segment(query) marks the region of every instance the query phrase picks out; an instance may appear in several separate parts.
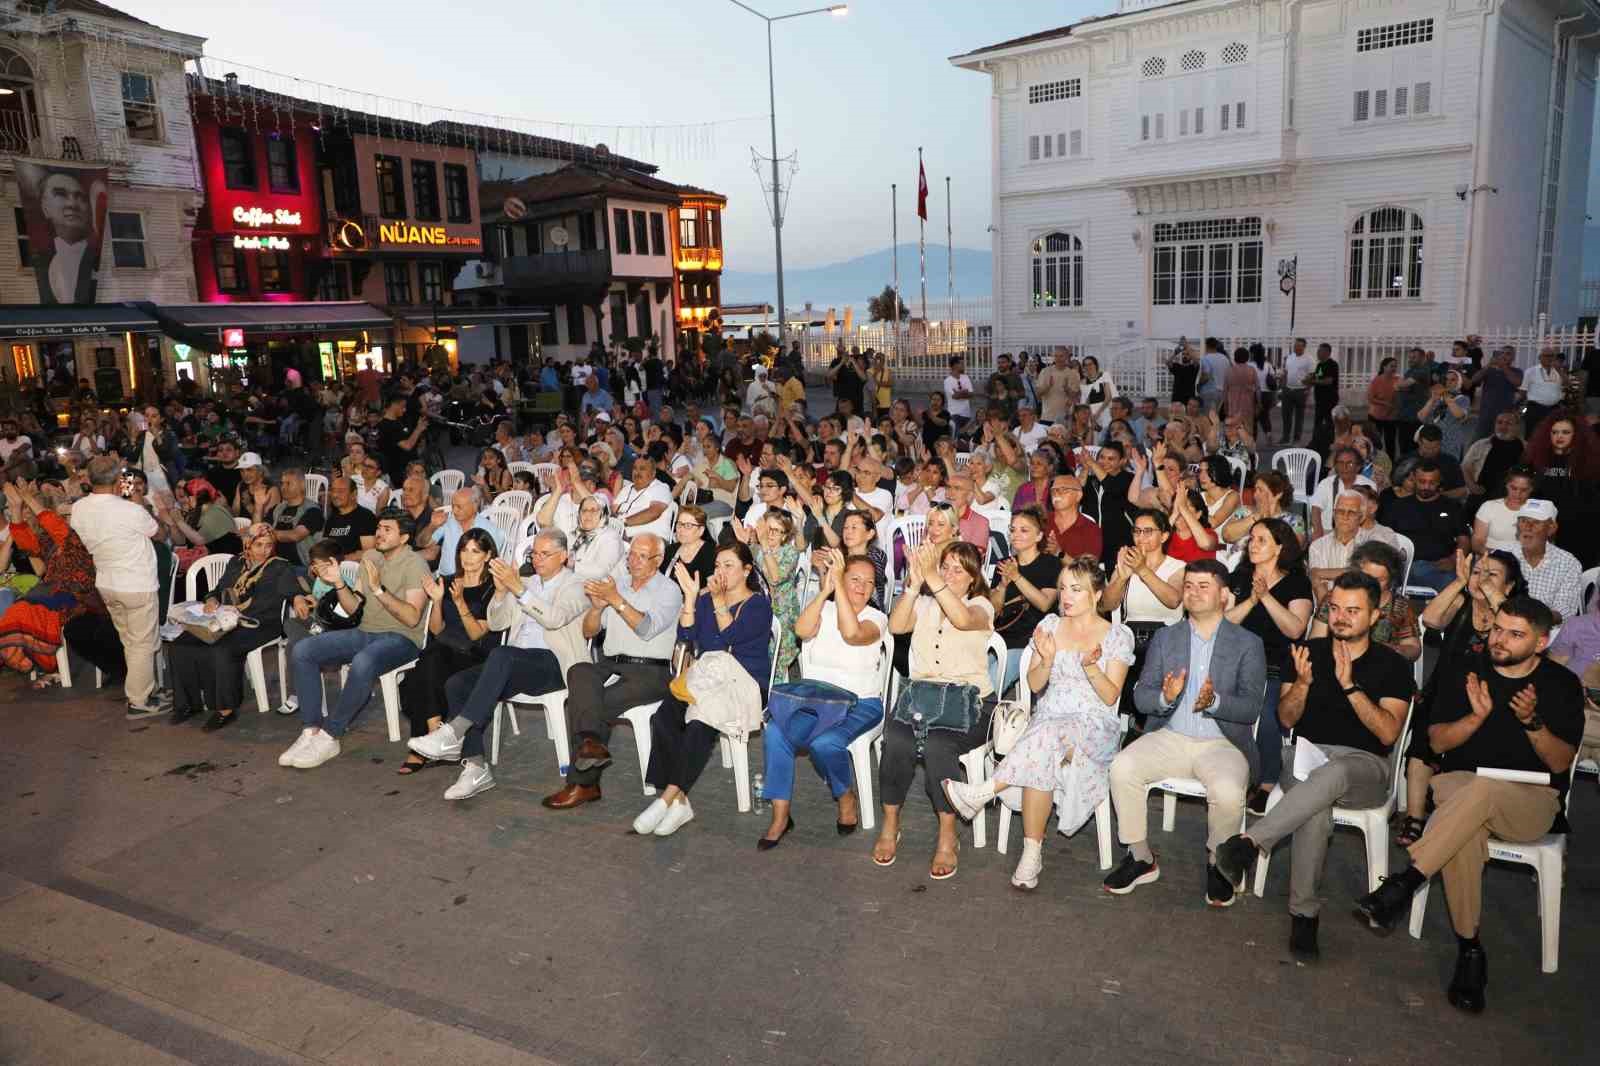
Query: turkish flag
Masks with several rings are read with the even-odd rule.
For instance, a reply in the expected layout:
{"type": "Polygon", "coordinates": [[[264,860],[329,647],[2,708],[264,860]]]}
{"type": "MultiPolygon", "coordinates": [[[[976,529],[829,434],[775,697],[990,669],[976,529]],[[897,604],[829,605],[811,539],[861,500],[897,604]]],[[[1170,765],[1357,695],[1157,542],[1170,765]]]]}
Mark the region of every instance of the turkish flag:
{"type": "Polygon", "coordinates": [[[928,217],[927,208],[928,189],[924,167],[919,159],[919,174],[917,208],[917,214],[922,220],[926,221],[928,217]]]}

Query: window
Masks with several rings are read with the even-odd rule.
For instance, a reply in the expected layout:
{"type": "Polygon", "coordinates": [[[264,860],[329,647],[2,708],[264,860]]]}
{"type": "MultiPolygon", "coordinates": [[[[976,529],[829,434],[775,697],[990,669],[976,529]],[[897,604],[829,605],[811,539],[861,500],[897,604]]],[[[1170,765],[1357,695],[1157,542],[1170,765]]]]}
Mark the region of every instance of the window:
{"type": "Polygon", "coordinates": [[[272,192],[287,193],[298,193],[300,189],[300,180],[295,142],[289,138],[270,136],[267,142],[267,154],[269,185],[272,192]]]}
{"type": "Polygon", "coordinates": [[[1356,49],[1358,53],[1430,42],[1433,38],[1435,20],[1428,18],[1358,30],[1356,49]]]}
{"type": "Polygon", "coordinates": [[[679,239],[680,247],[687,248],[695,248],[700,246],[699,210],[694,208],[679,208],[679,239]]]}
{"type": "Polygon", "coordinates": [[[1158,223],[1153,229],[1152,302],[1157,305],[1256,303],[1261,302],[1264,250],[1259,217],[1198,220],[1174,223],[1158,223]]]}
{"type": "Polygon", "coordinates": [[[1409,86],[1399,86],[1394,89],[1393,102],[1393,113],[1397,118],[1408,114],[1408,102],[1409,86]]]}
{"type": "Polygon", "coordinates": [[[1220,117],[1219,128],[1221,132],[1228,132],[1230,125],[1230,120],[1231,108],[1227,105],[1223,105],[1220,109],[1220,117]]]}
{"type": "Polygon", "coordinates": [[[618,291],[614,291],[609,294],[611,333],[611,340],[615,342],[627,339],[630,335],[628,331],[628,303],[625,293],[618,291]]]}
{"type": "Polygon", "coordinates": [[[406,207],[401,168],[401,161],[398,157],[379,155],[374,158],[378,189],[380,215],[385,218],[398,219],[406,217],[406,207]]]}
{"type": "Polygon", "coordinates": [[[160,109],[157,103],[154,78],[150,75],[124,72],[121,77],[124,118],[127,134],[131,139],[145,141],[161,141],[160,109]]]}
{"type": "Polygon", "coordinates": [[[1141,116],[1140,137],[1141,142],[1150,140],[1151,134],[1151,120],[1149,115],[1141,116]]]}
{"type": "Polygon", "coordinates": [[[659,212],[652,212],[649,217],[650,221],[651,254],[655,256],[665,256],[667,252],[665,241],[664,215],[659,212]]]}
{"type": "Polygon", "coordinates": [[[618,254],[632,254],[628,212],[624,209],[618,208],[613,210],[614,247],[618,254]]]}
{"type": "Polygon", "coordinates": [[[633,211],[632,215],[633,227],[633,242],[638,255],[649,255],[648,228],[645,211],[633,211]]]}
{"type": "Polygon", "coordinates": [[[1232,42],[1223,48],[1221,55],[1222,63],[1229,64],[1243,62],[1248,56],[1247,46],[1240,42],[1232,42]]]}
{"type": "Polygon", "coordinates": [[[31,249],[26,220],[22,208],[18,206],[13,208],[15,225],[17,236],[17,245],[20,265],[27,267],[31,265],[31,249]]]}
{"type": "Polygon", "coordinates": [[[1202,69],[1205,65],[1206,59],[1204,51],[1197,49],[1186,52],[1182,57],[1180,65],[1184,72],[1202,69]]]}
{"type": "Polygon", "coordinates": [[[444,265],[437,262],[424,262],[418,264],[418,280],[421,302],[426,305],[444,304],[444,265]]]}
{"type": "Polygon", "coordinates": [[[458,164],[445,163],[443,167],[443,171],[447,221],[454,223],[469,223],[471,219],[470,194],[466,167],[458,164]]]}
{"type": "Polygon", "coordinates": [[[258,186],[252,139],[244,129],[224,126],[219,132],[219,136],[225,184],[228,189],[254,189],[258,186]]]}
{"type": "Polygon", "coordinates": [[[1082,131],[1075,130],[1070,133],[1070,154],[1073,156],[1078,156],[1082,154],[1082,131]]]}
{"type": "Polygon", "coordinates": [[[1388,91],[1384,89],[1378,89],[1373,92],[1372,105],[1372,118],[1379,119],[1386,117],[1387,113],[1388,91]]]}
{"type": "Polygon", "coordinates": [[[1165,126],[1164,122],[1165,116],[1164,112],[1155,114],[1155,138],[1162,141],[1165,137],[1165,126]]]}
{"type": "Polygon", "coordinates": [[[1194,110],[1194,131],[1196,135],[1204,134],[1204,108],[1197,106],[1194,110]]]}
{"type": "Polygon", "coordinates": [[[1166,60],[1162,57],[1154,56],[1145,59],[1141,66],[1141,75],[1146,78],[1155,78],[1164,75],[1166,67],[1166,60]]]}
{"type": "Polygon", "coordinates": [[[595,216],[592,211],[584,211],[578,217],[578,250],[593,250],[598,248],[598,237],[595,216]]]}
{"type": "Polygon", "coordinates": [[[1353,121],[1360,123],[1369,119],[1369,101],[1370,95],[1368,90],[1358,90],[1354,92],[1353,109],[1353,121]]]}
{"type": "Polygon", "coordinates": [[[1235,113],[1235,119],[1234,124],[1236,129],[1245,129],[1245,101],[1240,101],[1235,103],[1234,107],[1235,113]]]}
{"type": "Polygon", "coordinates": [[[636,319],[637,325],[636,336],[647,338],[653,335],[652,323],[651,300],[648,288],[642,288],[638,294],[636,301],[636,319]]]}
{"type": "Polygon", "coordinates": [[[1353,121],[1358,123],[1388,118],[1416,117],[1429,114],[1431,106],[1431,82],[1419,82],[1412,85],[1397,86],[1392,89],[1382,88],[1356,90],[1353,95],[1353,121]]]}
{"type": "Polygon", "coordinates": [[[413,201],[413,215],[417,220],[434,221],[440,220],[437,168],[433,161],[412,159],[411,170],[413,201]]]}
{"type": "Polygon", "coordinates": [[[1029,86],[1029,104],[1038,104],[1067,99],[1077,98],[1081,96],[1081,78],[1071,78],[1029,86]]]}
{"type": "Polygon", "coordinates": [[[566,305],[566,315],[568,343],[573,344],[587,343],[586,316],[584,306],[576,302],[571,302],[566,305]]]}
{"type": "Polygon", "coordinates": [[[320,278],[318,288],[318,299],[324,301],[345,301],[351,299],[350,263],[324,261],[325,268],[320,278]]]}
{"type": "Polygon", "coordinates": [[[1029,138],[1029,161],[1036,161],[1041,158],[1040,137],[1032,134],[1029,138]]]}
{"type": "Polygon", "coordinates": [[[1415,84],[1412,105],[1412,114],[1417,115],[1423,115],[1430,112],[1431,82],[1420,82],[1415,84]]]}
{"type": "Polygon", "coordinates": [[[409,305],[412,301],[409,263],[404,262],[389,262],[384,264],[385,298],[388,305],[409,305]]]}
{"type": "Polygon", "coordinates": [[[136,213],[111,212],[108,217],[112,246],[113,262],[116,267],[141,268],[146,267],[145,239],[142,216],[136,213]]]}
{"type": "Polygon", "coordinates": [[[1180,109],[1179,114],[1179,136],[1187,136],[1189,133],[1189,114],[1188,109],[1180,109]]]}
{"type": "Polygon", "coordinates": [[[1035,309],[1058,307],[1081,307],[1083,303],[1083,251],[1081,239],[1075,235],[1058,232],[1054,232],[1034,240],[1031,251],[1032,305],[1035,309]]]}
{"type": "Polygon", "coordinates": [[[720,226],[721,216],[720,209],[712,208],[706,212],[707,237],[707,247],[721,249],[721,230],[720,226]]]}
{"type": "Polygon", "coordinates": [[[234,247],[231,238],[223,238],[215,241],[213,254],[215,277],[218,290],[223,293],[240,293],[246,290],[246,280],[243,262],[239,250],[234,247]]]}
{"type": "Polygon", "coordinates": [[[291,290],[291,271],[288,252],[280,251],[263,251],[258,254],[258,261],[263,292],[285,292],[291,290]]]}
{"type": "Polygon", "coordinates": [[[1053,154],[1054,142],[1053,136],[1046,134],[1043,138],[1043,154],[1046,159],[1051,158],[1053,154]]]}
{"type": "Polygon", "coordinates": [[[1349,244],[1347,296],[1349,300],[1420,299],[1423,261],[1423,225],[1420,216],[1414,212],[1396,207],[1382,207],[1362,215],[1352,226],[1349,244]]]}

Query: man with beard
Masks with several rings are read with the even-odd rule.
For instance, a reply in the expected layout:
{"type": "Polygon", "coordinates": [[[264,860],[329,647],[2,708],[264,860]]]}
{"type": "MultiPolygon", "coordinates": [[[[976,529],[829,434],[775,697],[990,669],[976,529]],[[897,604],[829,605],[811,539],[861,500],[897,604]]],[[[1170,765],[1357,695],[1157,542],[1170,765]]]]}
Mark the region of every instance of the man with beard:
{"type": "Polygon", "coordinates": [[[1411,908],[1413,894],[1435,874],[1442,874],[1451,921],[1458,939],[1458,957],[1447,995],[1451,1005],[1474,1014],[1485,1009],[1486,955],[1478,937],[1482,906],[1482,870],[1487,860],[1489,835],[1510,842],[1531,842],[1550,832],[1566,832],[1561,810],[1573,760],[1584,731],[1583,695],[1578,677],[1542,656],[1556,619],[1547,607],[1527,595],[1502,603],[1489,634],[1486,663],[1477,655],[1448,665],[1438,687],[1428,737],[1443,766],[1430,782],[1437,808],[1421,837],[1408,847],[1412,864],[1357,901],[1355,915],[1382,936],[1411,908]],[[1481,767],[1549,775],[1547,782],[1512,781],[1478,774],[1481,767]]]}
{"type": "Polygon", "coordinates": [[[1392,497],[1379,511],[1376,520],[1413,541],[1414,553],[1408,584],[1426,586],[1441,591],[1454,580],[1455,552],[1470,550],[1470,540],[1465,536],[1466,523],[1461,502],[1442,495],[1442,472],[1435,460],[1423,459],[1416,464],[1413,481],[1414,493],[1409,497],[1392,497]]]}
{"type": "Polygon", "coordinates": [[[1333,807],[1368,808],[1382,805],[1390,790],[1390,751],[1400,737],[1412,691],[1411,665],[1400,654],[1369,640],[1380,613],[1381,590],[1375,578],[1352,570],[1334,579],[1329,597],[1329,637],[1290,648],[1296,677],[1282,688],[1278,712],[1281,724],[1297,731],[1297,745],[1309,745],[1327,760],[1301,777],[1295,747],[1285,745],[1283,766],[1296,768],[1280,777],[1281,799],[1244,834],[1233,835],[1215,850],[1218,871],[1238,890],[1261,851],[1269,852],[1280,840],[1293,836],[1293,850],[1290,885],[1291,954],[1308,961],[1318,956],[1319,889],[1332,823],[1333,807]]]}

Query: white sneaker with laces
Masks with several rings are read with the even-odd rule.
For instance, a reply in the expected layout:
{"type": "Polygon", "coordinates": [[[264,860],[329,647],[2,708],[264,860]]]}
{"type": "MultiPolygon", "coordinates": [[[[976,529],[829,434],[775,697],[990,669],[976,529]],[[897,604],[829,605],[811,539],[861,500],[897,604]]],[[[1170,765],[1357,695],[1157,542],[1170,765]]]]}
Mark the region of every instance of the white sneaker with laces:
{"type": "Polygon", "coordinates": [[[664,800],[658,797],[633,821],[632,826],[634,832],[639,835],[651,835],[660,824],[667,812],[668,807],[664,800]]]}
{"type": "Polygon", "coordinates": [[[442,794],[445,800],[463,800],[493,788],[496,783],[485,761],[463,762],[461,771],[455,783],[442,794]]]}
{"type": "Polygon", "coordinates": [[[972,784],[951,779],[946,779],[942,782],[945,793],[951,804],[963,820],[972,821],[993,796],[993,786],[989,783],[972,784]]]}
{"type": "Polygon", "coordinates": [[[300,734],[290,747],[279,756],[278,763],[281,767],[293,767],[313,731],[309,726],[302,729],[300,734]]]}
{"type": "Polygon", "coordinates": [[[1042,842],[1034,841],[1024,838],[1021,857],[1011,880],[1012,886],[1024,890],[1036,889],[1042,868],[1042,842]]]}
{"type": "Polygon", "coordinates": [[[668,805],[666,811],[660,821],[653,830],[653,834],[659,836],[667,836],[671,835],[694,818],[694,812],[686,796],[675,803],[668,805]]]}
{"type": "Polygon", "coordinates": [[[298,712],[299,706],[298,696],[291,695],[277,708],[277,712],[282,715],[292,715],[298,712]]]}
{"type": "Polygon", "coordinates": [[[408,747],[413,752],[435,761],[459,761],[462,756],[463,740],[456,733],[452,726],[447,722],[441,724],[439,728],[425,736],[412,738],[408,742],[408,747]]]}
{"type": "Polygon", "coordinates": [[[339,740],[323,730],[312,730],[302,750],[291,764],[296,769],[310,769],[318,767],[340,754],[341,748],[339,740]]]}

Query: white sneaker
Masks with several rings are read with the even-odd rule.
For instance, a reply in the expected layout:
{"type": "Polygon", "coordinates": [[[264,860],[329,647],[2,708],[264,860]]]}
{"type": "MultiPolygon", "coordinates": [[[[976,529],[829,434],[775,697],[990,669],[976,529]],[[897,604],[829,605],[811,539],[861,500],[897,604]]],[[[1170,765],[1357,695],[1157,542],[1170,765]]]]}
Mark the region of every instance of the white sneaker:
{"type": "Polygon", "coordinates": [[[459,761],[462,756],[463,742],[449,723],[442,723],[439,728],[425,736],[412,738],[408,742],[408,747],[413,752],[435,761],[459,761]]]}
{"type": "Polygon", "coordinates": [[[323,730],[313,730],[309,735],[302,750],[291,763],[292,767],[300,769],[310,769],[318,767],[340,754],[341,748],[339,740],[323,730]]]}
{"type": "Polygon", "coordinates": [[[463,800],[493,788],[495,782],[486,762],[464,762],[461,771],[455,783],[442,794],[445,800],[463,800]]]}
{"type": "Polygon", "coordinates": [[[277,708],[277,712],[282,715],[292,715],[298,712],[299,706],[298,696],[291,695],[277,708]]]}
{"type": "Polygon", "coordinates": [[[1042,868],[1042,842],[1031,841],[1024,837],[1021,857],[1011,880],[1012,886],[1024,890],[1036,889],[1042,868]]]}
{"type": "Polygon", "coordinates": [[[993,787],[987,783],[974,784],[945,779],[942,783],[944,791],[951,804],[963,820],[972,821],[993,796],[993,787]]]}
{"type": "Polygon", "coordinates": [[[683,797],[679,802],[667,806],[664,815],[653,830],[653,834],[657,836],[667,836],[671,835],[694,818],[694,813],[687,797],[683,797]]]}
{"type": "Polygon", "coordinates": [[[632,822],[632,830],[639,835],[649,835],[653,833],[662,821],[668,810],[668,806],[663,799],[658,797],[632,822]]]}
{"type": "Polygon", "coordinates": [[[293,767],[296,760],[302,752],[313,731],[310,727],[305,727],[292,745],[279,756],[278,763],[281,767],[293,767]]]}

